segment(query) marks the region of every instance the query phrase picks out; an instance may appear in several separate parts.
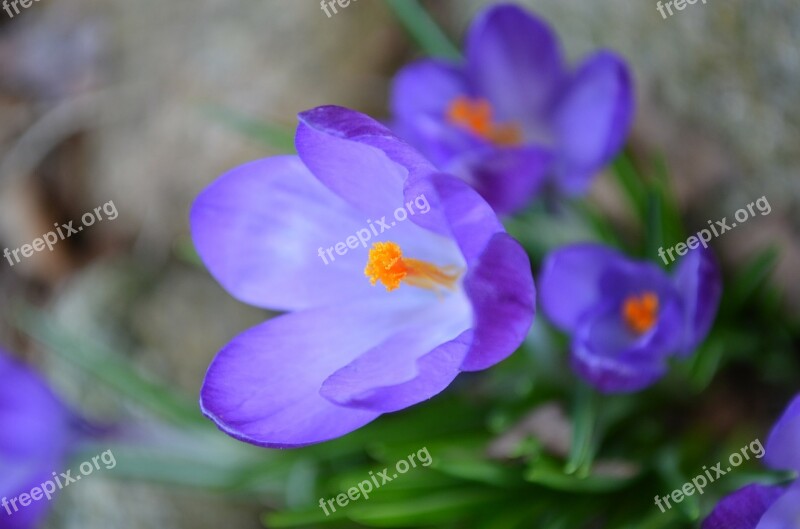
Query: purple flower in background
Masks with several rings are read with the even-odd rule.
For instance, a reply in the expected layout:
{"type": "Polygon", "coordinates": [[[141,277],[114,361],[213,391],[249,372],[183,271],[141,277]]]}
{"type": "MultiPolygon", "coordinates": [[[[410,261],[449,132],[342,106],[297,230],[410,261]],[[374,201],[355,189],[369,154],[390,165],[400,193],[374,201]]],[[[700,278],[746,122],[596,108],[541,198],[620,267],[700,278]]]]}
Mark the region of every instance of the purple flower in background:
{"type": "Polygon", "coordinates": [[[524,339],[533,319],[535,292],[527,254],[504,230],[489,205],[459,179],[440,173],[421,155],[374,120],[348,109],[328,106],[300,113],[296,141],[299,156],[278,156],[246,164],[221,176],[197,198],[191,213],[192,235],[199,253],[212,275],[237,299],[257,306],[290,312],[244,332],[221,350],[209,367],[201,393],[201,410],[225,432],[240,440],[267,447],[295,447],[321,442],[347,434],[381,415],[419,403],[443,391],[460,372],[485,369],[510,355],[524,339]],[[429,206],[403,213],[413,204],[429,206]]]}
{"type": "Polygon", "coordinates": [[[601,51],[590,56],[573,72],[567,69],[556,35],[545,22],[513,4],[489,7],[479,15],[469,29],[463,63],[427,58],[402,69],[395,79],[391,101],[396,131],[443,170],[460,176],[480,192],[498,213],[510,213],[526,205],[545,183],[563,193],[578,194],[587,190],[592,178],[621,148],[631,125],[634,109],[634,98],[631,76],[624,61],[611,52],[601,51]]]}
{"type": "MultiPolygon", "coordinates": [[[[800,527],[800,479],[787,486],[772,486],[756,484],[747,486],[722,499],[708,518],[703,522],[702,529],[794,529],[800,527]]],[[[800,473],[800,394],[789,406],[772,430],[766,446],[765,459],[767,466],[776,470],[792,470],[800,473]]]]}
{"type": "Polygon", "coordinates": [[[572,365],[578,374],[601,392],[610,393],[637,391],[651,385],[665,374],[667,367],[666,361],[670,356],[686,357],[705,338],[715,317],[721,293],[721,275],[710,251],[699,249],[690,252],[679,264],[672,277],[651,263],[631,261],[616,251],[598,244],[584,243],[563,247],[550,254],[544,262],[540,279],[541,303],[546,314],[554,324],[572,336],[572,365]]]}
{"type": "Polygon", "coordinates": [[[5,351],[0,352],[0,453],[0,529],[24,529],[35,527],[47,511],[49,503],[45,497],[24,507],[17,497],[22,493],[29,493],[34,488],[51,479],[53,472],[62,470],[66,454],[75,439],[73,432],[75,418],[51,391],[43,380],[34,372],[13,360],[5,351]]]}

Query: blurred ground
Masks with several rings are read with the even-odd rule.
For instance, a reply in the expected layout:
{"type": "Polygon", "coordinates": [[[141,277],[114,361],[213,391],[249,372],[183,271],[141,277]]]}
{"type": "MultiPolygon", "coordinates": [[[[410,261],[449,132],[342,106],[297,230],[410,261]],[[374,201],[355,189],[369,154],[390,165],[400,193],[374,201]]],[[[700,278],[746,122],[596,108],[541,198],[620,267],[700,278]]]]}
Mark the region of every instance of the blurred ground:
{"type": "MultiPolygon", "coordinates": [[[[298,111],[328,102],[383,115],[391,72],[416,52],[381,0],[362,0],[328,19],[315,0],[173,0],[169,1],[63,0],[37,3],[11,20],[0,11],[0,244],[14,249],[47,231],[54,222],[66,222],[112,199],[120,215],[13,267],[0,265],[0,285],[4,299],[28,299],[51,305],[76,333],[107,338],[126,345],[141,364],[196,396],[208,360],[232,336],[264,316],[233,301],[204,273],[176,257],[179,241],[188,234],[188,208],[195,195],[223,170],[271,152],[208,117],[207,106],[221,106],[254,118],[292,125],[298,111]]],[[[778,244],[784,255],[776,277],[794,307],[800,306],[800,284],[795,279],[800,268],[800,108],[795,90],[800,81],[800,12],[794,0],[707,0],[663,20],[650,0],[538,0],[524,2],[554,23],[573,62],[597,46],[612,47],[632,62],[640,98],[633,144],[638,155],[664,152],[692,227],[699,228],[765,195],[774,209],[714,241],[732,267],[768,243],[778,244]]],[[[56,517],[52,527],[216,527],[242,510],[236,505],[210,503],[206,496],[181,493],[179,500],[150,487],[106,483],[70,490],[58,512],[99,512],[95,515],[56,517]],[[135,499],[139,509],[119,510],[122,497],[135,499]]],[[[429,2],[451,35],[459,35],[483,0],[429,2]]],[[[91,399],[91,391],[61,376],[62,390],[73,399],[91,399]]],[[[600,182],[593,196],[613,212],[619,205],[608,186],[600,182]]],[[[235,527],[250,527],[250,512],[235,527]]]]}

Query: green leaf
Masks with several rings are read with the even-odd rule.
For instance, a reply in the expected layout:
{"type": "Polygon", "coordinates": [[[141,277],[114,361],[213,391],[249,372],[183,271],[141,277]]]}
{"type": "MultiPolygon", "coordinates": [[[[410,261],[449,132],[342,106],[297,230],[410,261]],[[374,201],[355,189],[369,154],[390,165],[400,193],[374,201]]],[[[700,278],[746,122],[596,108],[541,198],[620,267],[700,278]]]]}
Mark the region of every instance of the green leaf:
{"type": "Polygon", "coordinates": [[[292,127],[283,125],[266,123],[241,114],[233,110],[224,107],[210,105],[202,108],[205,115],[250,139],[260,144],[271,148],[280,153],[295,153],[294,136],[294,131],[292,127]]]}
{"type": "Polygon", "coordinates": [[[630,159],[626,154],[622,154],[613,161],[612,170],[616,177],[618,182],[638,219],[644,224],[647,218],[647,186],[642,176],[637,170],[630,159]]]}
{"type": "MultiPolygon", "coordinates": [[[[668,448],[663,451],[656,461],[656,469],[669,490],[677,490],[682,488],[690,480],[679,471],[679,459],[677,454],[673,448],[668,448]]],[[[684,496],[684,500],[677,505],[677,509],[685,515],[688,520],[693,521],[699,520],[700,514],[699,495],[692,495],[690,496],[684,496]]]]}
{"type": "Polygon", "coordinates": [[[138,480],[167,485],[203,489],[219,492],[253,495],[263,497],[266,493],[279,498],[284,492],[292,463],[291,456],[261,451],[226,438],[208,430],[186,429],[169,435],[143,436],[134,444],[123,444],[118,441],[85,443],[74,456],[75,461],[87,461],[98,454],[110,450],[114,457],[115,465],[108,469],[108,477],[120,480],[138,480]],[[259,468],[262,476],[269,474],[269,479],[253,481],[249,478],[254,468],[259,468]]]}
{"type": "Polygon", "coordinates": [[[573,432],[572,443],[568,460],[564,470],[568,475],[579,471],[579,476],[587,476],[589,471],[596,446],[595,442],[597,407],[597,394],[587,385],[579,382],[576,387],[573,411],[573,432]]]}
{"type": "Polygon", "coordinates": [[[191,426],[199,425],[210,428],[208,421],[203,418],[196,403],[175,391],[166,384],[144,375],[127,359],[101,346],[76,337],[56,323],[54,319],[42,312],[27,306],[20,306],[17,311],[16,323],[20,329],[45,346],[59,357],[72,363],[125,397],[173,423],[191,426]]]}
{"type": "Polygon", "coordinates": [[[407,498],[385,500],[381,495],[373,493],[368,499],[359,498],[342,507],[334,503],[335,513],[328,507],[328,515],[318,506],[300,511],[269,513],[264,515],[262,520],[265,526],[274,529],[293,527],[301,527],[328,522],[341,521],[344,517],[360,524],[372,527],[406,527],[420,525],[434,525],[464,518],[503,498],[502,492],[483,489],[450,488],[448,490],[407,498]]]}
{"type": "Polygon", "coordinates": [[[197,252],[192,240],[190,236],[182,236],[173,244],[173,250],[177,258],[186,263],[195,266],[204,267],[202,260],[197,252]]]}
{"type": "Polygon", "coordinates": [[[432,525],[462,519],[475,512],[485,509],[487,505],[491,504],[503,498],[503,491],[494,491],[482,489],[474,490],[468,490],[451,489],[446,491],[407,501],[388,503],[367,503],[359,504],[352,512],[348,512],[348,518],[358,523],[375,527],[405,527],[417,525],[432,525]]]}
{"type": "Polygon", "coordinates": [[[683,224],[681,212],[678,206],[677,200],[672,191],[670,183],[669,174],[663,156],[656,159],[656,176],[653,186],[656,190],[660,198],[661,216],[661,221],[664,239],[667,245],[671,245],[686,240],[687,234],[683,224]]]}
{"type": "Polygon", "coordinates": [[[645,251],[645,256],[649,258],[657,258],[659,248],[663,248],[665,235],[664,233],[663,208],[662,196],[657,190],[653,189],[648,192],[647,204],[648,203],[646,222],[645,251]]]}
{"type": "Polygon", "coordinates": [[[421,6],[417,0],[387,0],[387,3],[398,19],[402,23],[406,30],[422,49],[428,54],[432,56],[450,59],[459,59],[461,55],[459,50],[448,38],[426,10],[421,6]]]}
{"type": "Polygon", "coordinates": [[[565,473],[558,464],[546,457],[543,457],[531,463],[524,476],[526,480],[554,490],[570,492],[595,493],[602,493],[620,489],[630,484],[636,476],[621,477],[591,474],[585,476],[565,473]]]}
{"type": "Polygon", "coordinates": [[[726,314],[734,314],[743,308],[756,294],[761,287],[765,285],[777,264],[780,253],[776,247],[770,246],[759,253],[736,275],[726,292],[726,297],[722,306],[726,314]]]}

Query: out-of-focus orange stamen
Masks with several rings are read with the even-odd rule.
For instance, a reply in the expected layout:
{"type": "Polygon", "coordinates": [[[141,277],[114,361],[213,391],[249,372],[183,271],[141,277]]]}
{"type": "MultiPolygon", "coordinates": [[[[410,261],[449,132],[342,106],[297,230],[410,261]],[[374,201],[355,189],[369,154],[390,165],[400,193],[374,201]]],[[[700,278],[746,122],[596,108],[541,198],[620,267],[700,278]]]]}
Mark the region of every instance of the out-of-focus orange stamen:
{"type": "Polygon", "coordinates": [[[461,274],[457,267],[451,266],[440,267],[425,261],[403,257],[400,247],[395,242],[376,242],[370,250],[367,264],[364,272],[373,286],[380,280],[389,292],[399,288],[401,281],[412,286],[433,290],[438,292],[440,288],[453,289],[461,274]]]}
{"type": "Polygon", "coordinates": [[[638,296],[632,295],[625,299],[622,309],[622,314],[625,322],[629,329],[638,334],[642,334],[651,329],[656,322],[658,317],[659,307],[659,300],[657,295],[652,292],[646,292],[638,296]]]}
{"type": "Polygon", "coordinates": [[[501,124],[493,121],[493,110],[490,103],[484,99],[474,99],[464,96],[458,96],[449,105],[446,114],[447,120],[452,124],[459,126],[488,141],[500,146],[514,146],[522,143],[522,131],[519,125],[512,123],[501,124]]]}

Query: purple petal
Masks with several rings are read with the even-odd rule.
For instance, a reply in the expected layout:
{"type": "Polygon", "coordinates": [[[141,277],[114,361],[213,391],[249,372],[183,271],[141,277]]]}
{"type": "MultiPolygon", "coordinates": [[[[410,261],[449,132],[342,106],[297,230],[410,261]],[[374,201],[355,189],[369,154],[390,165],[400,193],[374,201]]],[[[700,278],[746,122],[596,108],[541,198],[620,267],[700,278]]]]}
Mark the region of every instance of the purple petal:
{"type": "Polygon", "coordinates": [[[584,314],[602,300],[600,279],[611,267],[624,265],[625,260],[619,253],[607,247],[592,243],[581,243],[563,247],[549,254],[543,263],[539,281],[540,297],[543,309],[550,320],[564,331],[575,331],[578,323],[584,314]]]}
{"type": "Polygon", "coordinates": [[[466,371],[475,371],[488,368],[511,355],[523,342],[532,324],[535,313],[535,291],[528,256],[518,242],[505,233],[498,233],[493,236],[484,253],[470,271],[465,281],[465,289],[472,303],[475,314],[475,326],[472,347],[460,368],[466,371]]]}
{"type": "MultiPolygon", "coordinates": [[[[723,498],[717,505],[711,514],[703,522],[702,529],[757,529],[766,529],[759,526],[759,521],[767,510],[785,491],[782,487],[768,486],[754,484],[745,487],[723,498]]],[[[782,529],[790,529],[794,526],[778,526],[782,529]]]]}
{"type": "Polygon", "coordinates": [[[538,193],[545,181],[554,155],[550,150],[540,147],[530,147],[493,149],[474,163],[469,172],[475,188],[499,215],[510,214],[528,205],[533,197],[538,193]]]}
{"type": "Polygon", "coordinates": [[[391,98],[392,113],[399,119],[415,120],[422,116],[433,116],[442,121],[451,102],[459,96],[471,95],[471,91],[468,86],[465,74],[462,67],[443,60],[433,59],[427,59],[415,62],[401,69],[394,79],[391,98]]]}
{"type": "Polygon", "coordinates": [[[684,356],[692,353],[696,346],[705,339],[716,315],[722,292],[722,283],[721,274],[717,263],[710,249],[698,248],[691,251],[680,262],[675,272],[674,279],[677,289],[683,299],[686,320],[683,352],[684,356]]]}
{"type": "Polygon", "coordinates": [[[619,314],[619,305],[614,302],[608,302],[587,313],[579,324],[578,334],[574,337],[573,346],[572,365],[577,373],[599,391],[606,393],[624,393],[638,391],[651,385],[665,375],[667,367],[665,360],[674,341],[670,338],[681,329],[680,313],[676,303],[668,304],[659,316],[659,322],[653,330],[641,336],[637,336],[628,330],[619,314]]]}
{"type": "MultiPolygon", "coordinates": [[[[469,371],[484,369],[509,356],[522,342],[531,325],[535,310],[535,291],[528,258],[523,249],[504,230],[490,206],[470,187],[458,179],[445,175],[437,175],[406,188],[407,197],[422,191],[436,203],[431,208],[440,210],[452,236],[458,244],[469,268],[465,283],[465,288],[475,311],[475,329],[474,344],[460,369],[469,371]]],[[[415,222],[424,220],[416,217],[415,222]]]]}
{"type": "Polygon", "coordinates": [[[498,233],[493,238],[480,260],[470,271],[465,281],[465,289],[475,311],[475,329],[471,332],[464,332],[472,325],[471,314],[463,312],[464,306],[469,307],[469,302],[457,296],[451,296],[414,316],[418,324],[408,321],[406,329],[388,339],[332,375],[323,385],[322,395],[336,403],[381,412],[395,411],[430,398],[445,389],[461,370],[471,371],[484,369],[506,358],[522,343],[531,325],[535,310],[534,303],[535,296],[528,258],[518,243],[505,233],[498,233]]]}
{"type": "Polygon", "coordinates": [[[406,201],[412,200],[417,196],[424,195],[431,203],[431,212],[425,215],[417,215],[409,218],[416,224],[455,240],[469,266],[482,254],[493,236],[505,230],[491,207],[480,197],[476,191],[459,179],[445,174],[438,174],[427,178],[409,180],[405,190],[406,201]]]}
{"type": "MultiPolygon", "coordinates": [[[[55,396],[43,380],[35,373],[0,350],[0,379],[3,383],[0,387],[0,475],[0,497],[14,498],[21,493],[29,491],[51,477],[51,473],[62,468],[65,456],[74,439],[71,425],[74,417],[55,396]]],[[[4,509],[0,510],[0,528],[26,529],[34,526],[45,514],[49,506],[48,502],[41,500],[30,504],[9,516],[4,509]]]]}
{"type": "Polygon", "coordinates": [[[322,183],[358,210],[371,217],[380,217],[402,204],[404,182],[409,178],[421,178],[434,172],[434,167],[414,149],[394,135],[391,131],[368,116],[342,107],[325,106],[299,113],[300,124],[296,136],[296,147],[303,162],[322,183]]]}
{"type": "Polygon", "coordinates": [[[631,77],[625,62],[611,52],[599,52],[586,60],[574,76],[559,103],[554,122],[561,157],[557,171],[557,183],[565,192],[578,193],[585,191],[595,173],[613,158],[622,146],[629,132],[634,112],[634,98],[631,77]]]}
{"type": "Polygon", "coordinates": [[[271,447],[295,447],[321,442],[341,436],[367,424],[381,413],[339,406],[319,394],[326,379],[364,354],[394,336],[431,301],[426,297],[398,298],[390,305],[386,300],[359,302],[288,314],[268,321],[243,333],[226,346],[216,357],[209,368],[201,393],[201,406],[204,413],[229,435],[252,444],[271,447]]]}
{"type": "Polygon", "coordinates": [[[449,105],[458,97],[474,95],[468,86],[462,66],[435,59],[428,59],[415,62],[401,70],[394,79],[391,102],[394,119],[393,128],[399,136],[413,145],[438,167],[449,172],[454,164],[467,153],[487,147],[485,140],[447,122],[446,116],[449,105]]]}
{"type": "Polygon", "coordinates": [[[213,276],[237,299],[258,306],[281,310],[294,310],[337,303],[341,300],[375,296],[376,292],[360,271],[366,261],[364,255],[356,256],[354,250],[343,257],[333,254],[334,261],[323,251],[366,226],[366,218],[316,180],[296,156],[281,156],[253,162],[230,171],[213,183],[197,197],[191,212],[191,225],[194,242],[201,257],[213,276]],[[325,261],[318,253],[322,247],[325,261]]]}
{"type": "Polygon", "coordinates": [[[389,412],[398,410],[428,399],[444,390],[460,372],[459,367],[471,343],[469,329],[471,325],[472,313],[469,303],[462,294],[451,294],[410,316],[405,323],[404,328],[329,377],[323,384],[321,394],[335,403],[380,412],[389,412]]]}
{"type": "Polygon", "coordinates": [[[517,6],[508,4],[490,7],[477,16],[469,31],[466,47],[466,53],[470,80],[476,91],[488,98],[500,119],[505,120],[537,121],[551,102],[562,80],[563,74],[563,64],[558,41],[550,27],[543,21],[517,6]]]}
{"type": "Polygon", "coordinates": [[[771,468],[779,470],[791,470],[800,471],[800,394],[790,404],[772,430],[768,439],[766,447],[765,463],[771,468]]]}
{"type": "MultiPolygon", "coordinates": [[[[796,529],[800,521],[800,481],[796,481],[788,490],[777,498],[768,508],[754,529],[796,529]]],[[[777,495],[777,492],[772,493],[777,495]]]]}

